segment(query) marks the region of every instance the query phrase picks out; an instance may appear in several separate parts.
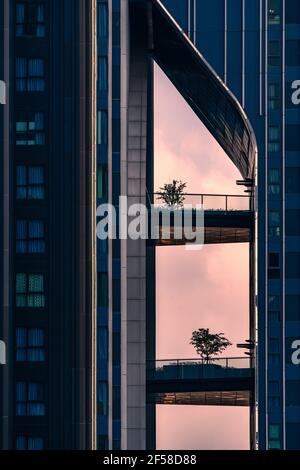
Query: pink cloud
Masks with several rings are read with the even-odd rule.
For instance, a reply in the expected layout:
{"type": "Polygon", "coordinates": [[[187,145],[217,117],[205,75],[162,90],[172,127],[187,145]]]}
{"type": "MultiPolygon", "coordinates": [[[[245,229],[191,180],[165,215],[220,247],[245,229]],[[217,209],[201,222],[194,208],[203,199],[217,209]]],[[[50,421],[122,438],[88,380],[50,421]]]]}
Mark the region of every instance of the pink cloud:
{"type": "MultiPolygon", "coordinates": [[[[157,357],[161,359],[195,357],[195,353],[189,342],[193,330],[202,327],[208,327],[212,330],[224,333],[234,345],[224,354],[231,356],[244,355],[236,348],[235,344],[248,338],[248,244],[238,245],[207,245],[200,251],[190,252],[181,247],[166,247],[157,249],[157,357]]],[[[235,181],[240,178],[240,174],[223,151],[157,66],[155,72],[155,189],[174,178],[187,182],[187,191],[198,193],[218,193],[243,194],[242,189],[236,186],[235,181]]],[[[161,406],[157,408],[158,428],[158,448],[213,449],[237,449],[248,448],[249,437],[248,428],[249,411],[245,408],[241,408],[161,406]]]]}

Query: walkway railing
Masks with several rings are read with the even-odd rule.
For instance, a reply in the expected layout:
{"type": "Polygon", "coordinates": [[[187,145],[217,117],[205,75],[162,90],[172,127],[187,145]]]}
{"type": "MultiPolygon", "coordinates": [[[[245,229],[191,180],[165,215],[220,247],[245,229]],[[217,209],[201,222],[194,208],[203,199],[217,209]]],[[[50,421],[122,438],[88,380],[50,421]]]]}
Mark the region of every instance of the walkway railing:
{"type": "Polygon", "coordinates": [[[236,377],[250,377],[252,374],[252,367],[251,365],[253,360],[249,357],[234,357],[232,358],[215,358],[208,361],[201,359],[183,359],[165,360],[149,361],[147,364],[147,380],[166,380],[215,378],[236,377]]]}
{"type": "MultiPolygon", "coordinates": [[[[231,211],[250,211],[251,196],[247,195],[218,194],[187,193],[184,193],[184,204],[188,204],[192,206],[192,208],[196,208],[200,203],[205,211],[222,211],[226,212],[231,211]]],[[[160,198],[162,192],[157,192],[153,193],[148,193],[148,202],[153,201],[153,204],[158,207],[167,207],[164,203],[160,198]]]]}

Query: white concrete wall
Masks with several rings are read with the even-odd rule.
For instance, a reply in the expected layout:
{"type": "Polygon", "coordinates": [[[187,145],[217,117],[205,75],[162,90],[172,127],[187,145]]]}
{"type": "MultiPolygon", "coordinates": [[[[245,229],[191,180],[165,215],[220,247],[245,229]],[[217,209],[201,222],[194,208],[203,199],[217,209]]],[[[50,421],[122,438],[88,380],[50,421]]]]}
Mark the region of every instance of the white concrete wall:
{"type": "MultiPolygon", "coordinates": [[[[145,449],[146,445],[146,244],[145,240],[127,240],[122,245],[122,308],[121,317],[122,325],[121,342],[122,364],[122,387],[121,391],[122,409],[122,449],[145,449]]],[[[121,21],[121,52],[122,56],[121,69],[122,92],[121,107],[122,125],[121,180],[122,194],[128,196],[128,206],[137,203],[146,203],[146,145],[147,113],[147,59],[143,51],[129,50],[128,0],[122,0],[121,21]]]]}

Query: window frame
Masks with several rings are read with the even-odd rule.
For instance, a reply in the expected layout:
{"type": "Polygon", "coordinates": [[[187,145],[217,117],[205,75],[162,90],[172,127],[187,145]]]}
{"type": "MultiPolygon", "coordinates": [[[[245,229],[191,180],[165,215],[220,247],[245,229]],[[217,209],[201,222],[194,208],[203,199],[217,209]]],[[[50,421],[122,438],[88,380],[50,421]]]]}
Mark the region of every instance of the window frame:
{"type": "Polygon", "coordinates": [[[45,2],[38,0],[40,1],[22,2],[17,0],[15,7],[15,34],[16,38],[45,38],[46,34],[46,6],[45,2]],[[18,21],[18,6],[24,6],[24,17],[23,21],[18,21]],[[38,15],[39,13],[37,8],[42,7],[43,11],[43,19],[39,21],[38,15]],[[18,28],[23,27],[23,33],[21,34],[18,33],[18,28]],[[35,34],[29,32],[34,30],[34,26],[37,29],[35,34]],[[38,31],[43,32],[43,34],[38,34],[38,31]],[[34,8],[35,10],[34,15],[33,12],[34,8]],[[35,16],[34,21],[32,18],[35,16]]]}
{"type": "Polygon", "coordinates": [[[45,146],[46,142],[45,121],[45,113],[42,111],[38,111],[24,112],[20,111],[16,113],[15,120],[15,144],[16,148],[23,147],[40,147],[45,146]],[[21,124],[26,125],[26,129],[21,130],[21,124]]]}
{"type": "Polygon", "coordinates": [[[40,382],[17,381],[15,389],[15,417],[43,417],[46,415],[45,394],[44,384],[40,382]],[[35,399],[30,398],[30,389],[31,385],[36,387],[37,398],[35,399]],[[18,398],[18,386],[24,386],[25,393],[24,394],[24,398],[18,398]],[[32,410],[34,409],[32,405],[38,405],[41,407],[42,413],[34,413],[32,410]],[[18,412],[18,409],[23,410],[22,412],[18,412]]]}
{"type": "Polygon", "coordinates": [[[15,197],[16,201],[44,201],[46,197],[45,169],[44,165],[35,165],[22,164],[16,165],[15,172],[15,197]],[[42,176],[42,182],[36,183],[32,183],[31,180],[32,176],[31,171],[36,169],[40,169],[40,172],[42,176]],[[18,183],[18,171],[23,169],[25,178],[25,183],[18,183]],[[40,190],[44,197],[32,197],[35,189],[40,190]],[[26,197],[18,197],[18,191],[25,191],[26,197]]]}
{"type": "Polygon", "coordinates": [[[45,308],[46,304],[45,281],[45,273],[36,272],[38,273],[17,272],[15,276],[15,306],[18,310],[20,308],[41,309],[45,308]],[[30,284],[32,276],[41,276],[42,288],[41,290],[30,290],[30,284]],[[25,291],[18,291],[18,278],[21,276],[25,276],[25,291]],[[39,305],[34,305],[39,298],[39,305]]]}
{"type": "Polygon", "coordinates": [[[17,326],[15,332],[15,359],[18,364],[23,362],[28,363],[41,363],[45,362],[46,358],[45,330],[42,328],[33,328],[21,327],[17,326]],[[30,334],[36,330],[36,331],[42,332],[42,342],[40,345],[30,344],[30,334]],[[25,345],[18,345],[18,331],[22,330],[25,334],[25,345]],[[31,360],[29,355],[33,352],[39,352],[39,359],[31,360]],[[24,353],[25,359],[18,359],[18,352],[24,353]]]}

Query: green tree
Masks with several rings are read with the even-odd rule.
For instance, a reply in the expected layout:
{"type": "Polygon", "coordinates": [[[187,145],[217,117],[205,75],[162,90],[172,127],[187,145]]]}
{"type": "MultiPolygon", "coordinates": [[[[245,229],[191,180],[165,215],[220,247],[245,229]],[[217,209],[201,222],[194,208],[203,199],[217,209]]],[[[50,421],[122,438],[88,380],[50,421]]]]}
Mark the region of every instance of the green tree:
{"type": "Polygon", "coordinates": [[[206,360],[207,364],[211,357],[219,354],[224,351],[228,347],[232,345],[222,332],[216,334],[210,333],[209,329],[201,328],[192,333],[192,337],[190,343],[195,347],[197,354],[199,354],[201,358],[206,360]]]}
{"type": "Polygon", "coordinates": [[[164,186],[159,188],[158,199],[162,200],[169,208],[178,207],[182,207],[184,203],[185,198],[184,191],[187,185],[180,180],[174,180],[170,183],[164,184],[164,186]]]}

